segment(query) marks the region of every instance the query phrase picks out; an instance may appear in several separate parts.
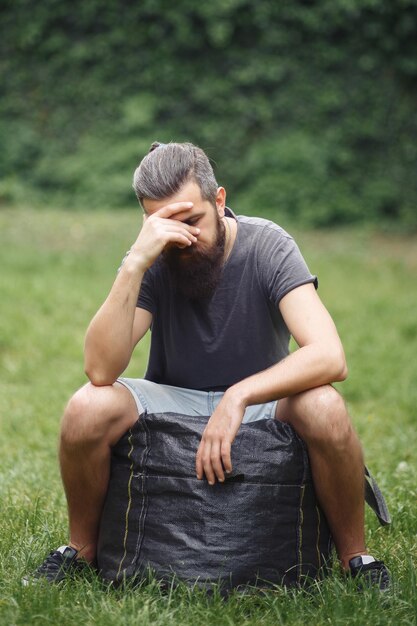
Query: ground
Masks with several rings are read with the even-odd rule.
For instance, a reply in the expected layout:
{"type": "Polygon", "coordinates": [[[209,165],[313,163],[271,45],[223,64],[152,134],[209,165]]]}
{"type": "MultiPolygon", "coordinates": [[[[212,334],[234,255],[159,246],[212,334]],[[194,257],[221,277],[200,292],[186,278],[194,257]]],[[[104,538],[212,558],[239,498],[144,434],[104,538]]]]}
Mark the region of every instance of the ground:
{"type": "MultiPolygon", "coordinates": [[[[417,236],[399,237],[361,229],[294,233],[312,271],[320,276],[319,293],[335,319],[345,347],[350,372],[347,380],[337,386],[345,397],[364,446],[367,462],[384,492],[393,518],[392,527],[381,528],[371,512],[367,513],[367,544],[377,556],[384,559],[392,571],[397,591],[383,604],[376,593],[358,594],[336,569],[332,577],[306,591],[277,590],[258,596],[242,598],[233,595],[227,603],[216,597],[209,599],[195,591],[179,587],[163,594],[154,581],[137,590],[117,591],[106,589],[95,576],[57,588],[21,588],[20,577],[36,566],[51,549],[66,541],[66,516],[56,457],[59,418],[68,396],[86,380],[82,368],[83,337],[88,322],[108,292],[119,263],[141,223],[139,212],[76,212],[3,209],[0,214],[1,293],[0,298],[0,623],[10,625],[46,624],[155,625],[181,625],[318,624],[416,624],[417,605],[415,572],[417,521],[416,499],[417,337],[417,236]]],[[[146,340],[136,353],[127,373],[134,376],[143,375],[148,347],[146,340]]]]}

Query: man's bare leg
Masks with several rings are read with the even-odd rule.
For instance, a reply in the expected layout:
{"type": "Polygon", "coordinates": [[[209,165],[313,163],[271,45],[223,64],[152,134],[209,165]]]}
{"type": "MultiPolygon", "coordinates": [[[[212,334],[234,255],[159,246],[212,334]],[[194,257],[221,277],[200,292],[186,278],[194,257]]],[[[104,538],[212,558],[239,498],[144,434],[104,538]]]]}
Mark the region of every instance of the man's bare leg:
{"type": "Polygon", "coordinates": [[[366,554],[364,522],[364,463],[361,445],[353,428],[343,399],[330,384],[279,401],[276,414],[277,418],[290,424],[305,442],[307,446],[316,494],[328,521],[339,558],[344,569],[349,569],[349,560],[355,556],[366,554]]]}
{"type": "Polygon", "coordinates": [[[89,383],[78,391],[70,400],[63,416],[61,429],[59,453],[62,477],[68,504],[70,539],[68,544],[78,550],[79,556],[90,562],[95,561],[99,522],[108,486],[110,466],[111,448],[120,438],[138,420],[138,411],[132,396],[124,386],[118,383],[111,386],[96,387],[89,383]]]}

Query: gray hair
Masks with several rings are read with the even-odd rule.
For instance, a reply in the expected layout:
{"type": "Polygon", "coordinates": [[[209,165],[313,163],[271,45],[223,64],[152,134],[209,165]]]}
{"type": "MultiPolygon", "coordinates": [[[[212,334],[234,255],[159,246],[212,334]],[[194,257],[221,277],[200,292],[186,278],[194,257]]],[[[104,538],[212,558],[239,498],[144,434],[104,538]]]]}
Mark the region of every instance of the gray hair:
{"type": "Polygon", "coordinates": [[[202,149],[190,143],[173,143],[166,144],[155,142],[151,146],[149,152],[143,159],[135,171],[133,179],[133,188],[140,203],[143,207],[143,199],[152,199],[156,200],[168,198],[178,192],[183,185],[190,181],[196,181],[201,191],[201,195],[204,200],[208,200],[215,206],[216,197],[218,185],[211,165],[207,156],[202,149]]]}

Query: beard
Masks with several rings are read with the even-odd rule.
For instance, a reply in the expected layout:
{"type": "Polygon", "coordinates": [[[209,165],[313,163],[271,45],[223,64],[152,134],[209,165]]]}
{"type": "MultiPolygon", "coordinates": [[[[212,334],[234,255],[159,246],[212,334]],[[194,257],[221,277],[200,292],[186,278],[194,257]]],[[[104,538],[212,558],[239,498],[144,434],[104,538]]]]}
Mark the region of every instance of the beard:
{"type": "Polygon", "coordinates": [[[222,274],[225,246],[225,228],[222,222],[218,218],[216,229],[216,239],[210,248],[200,249],[194,245],[184,249],[173,247],[166,249],[162,256],[169,271],[172,283],[177,291],[190,300],[202,300],[211,298],[217,288],[222,274]]]}

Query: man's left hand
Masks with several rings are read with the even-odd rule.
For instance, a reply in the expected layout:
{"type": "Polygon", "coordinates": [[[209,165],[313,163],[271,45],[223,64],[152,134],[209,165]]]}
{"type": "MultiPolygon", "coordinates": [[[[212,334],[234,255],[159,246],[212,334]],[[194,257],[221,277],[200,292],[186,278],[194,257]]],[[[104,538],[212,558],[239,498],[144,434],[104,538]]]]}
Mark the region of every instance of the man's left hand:
{"type": "Polygon", "coordinates": [[[210,485],[214,485],[216,477],[219,482],[224,482],[225,478],[225,472],[229,474],[232,470],[231,455],[231,446],[242,422],[246,407],[242,401],[233,396],[233,393],[230,388],[225,394],[209,420],[203,434],[196,456],[196,468],[197,478],[200,479],[205,475],[210,485]]]}

